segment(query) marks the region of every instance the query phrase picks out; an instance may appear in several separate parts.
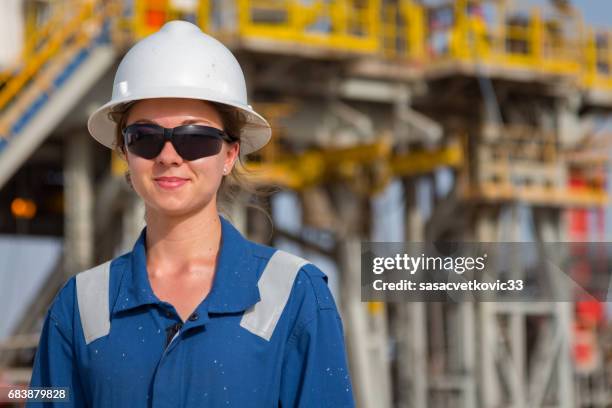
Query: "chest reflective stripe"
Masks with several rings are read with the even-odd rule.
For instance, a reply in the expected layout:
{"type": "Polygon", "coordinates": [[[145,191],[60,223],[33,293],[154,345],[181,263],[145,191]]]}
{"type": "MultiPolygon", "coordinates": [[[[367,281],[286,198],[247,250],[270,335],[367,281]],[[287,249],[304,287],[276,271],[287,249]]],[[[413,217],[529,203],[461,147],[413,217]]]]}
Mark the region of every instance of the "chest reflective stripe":
{"type": "Polygon", "coordinates": [[[309,262],[304,259],[281,250],[277,250],[269,260],[258,282],[258,288],[260,292],[260,301],[258,302],[245,312],[241,320],[240,325],[244,328],[261,337],[269,341],[285,306],[289,297],[295,278],[301,268],[309,262]]]}
{"type": "MultiPolygon", "coordinates": [[[[260,301],[245,312],[240,322],[240,326],[260,337],[269,341],[287,302],[296,276],[301,268],[310,262],[302,258],[281,250],[276,250],[269,260],[257,283],[260,294],[260,301]]],[[[109,285],[110,281],[110,260],[102,264],[76,275],[76,290],[80,317],[86,344],[106,335],[110,332],[109,285]]]]}
{"type": "Polygon", "coordinates": [[[88,344],[94,340],[108,334],[110,330],[109,301],[110,260],[102,264],[76,275],[76,285],[77,299],[83,332],[86,344],[88,344]]]}

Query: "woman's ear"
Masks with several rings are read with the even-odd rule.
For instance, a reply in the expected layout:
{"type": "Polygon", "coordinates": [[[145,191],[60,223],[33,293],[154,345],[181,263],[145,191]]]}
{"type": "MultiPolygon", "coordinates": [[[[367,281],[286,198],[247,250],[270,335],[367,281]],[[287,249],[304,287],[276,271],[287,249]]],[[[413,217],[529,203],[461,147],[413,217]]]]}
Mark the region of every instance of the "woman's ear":
{"type": "Polygon", "coordinates": [[[239,156],[240,150],[240,143],[238,142],[233,142],[228,149],[228,150],[225,163],[225,167],[228,169],[227,174],[231,173],[232,170],[235,163],[239,156]]]}

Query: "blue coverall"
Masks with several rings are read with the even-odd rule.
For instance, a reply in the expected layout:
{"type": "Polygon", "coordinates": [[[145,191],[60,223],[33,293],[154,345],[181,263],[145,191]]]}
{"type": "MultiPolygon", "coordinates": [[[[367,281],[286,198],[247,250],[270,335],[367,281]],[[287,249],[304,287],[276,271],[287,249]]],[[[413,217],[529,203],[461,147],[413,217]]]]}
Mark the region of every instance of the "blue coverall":
{"type": "Polygon", "coordinates": [[[220,253],[211,291],[184,323],[172,305],[157,298],[150,285],[146,269],[146,226],[131,251],[112,260],[108,281],[110,332],[87,343],[82,326],[74,276],[68,280],[49,308],[36,355],[30,387],[70,387],[70,403],[29,402],[27,407],[229,407],[354,407],[354,399],[347,363],[342,322],[327,282],[327,276],[313,264],[307,263],[299,269],[290,288],[290,293],[269,339],[263,338],[241,326],[241,319],[248,309],[261,301],[259,279],[268,262],[277,249],[247,240],[227,219],[220,215],[222,230],[220,253]]]}

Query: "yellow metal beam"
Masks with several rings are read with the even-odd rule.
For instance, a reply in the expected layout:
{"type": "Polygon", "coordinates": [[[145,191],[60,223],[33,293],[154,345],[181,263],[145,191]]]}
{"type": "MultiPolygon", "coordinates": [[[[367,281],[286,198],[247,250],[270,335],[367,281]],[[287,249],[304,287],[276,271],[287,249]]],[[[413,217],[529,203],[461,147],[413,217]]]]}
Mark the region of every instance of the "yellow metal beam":
{"type": "Polygon", "coordinates": [[[602,189],[584,188],[551,188],[540,186],[517,186],[501,185],[494,183],[486,183],[481,186],[465,190],[461,195],[464,199],[492,201],[516,201],[539,205],[571,207],[597,207],[606,206],[609,202],[609,197],[606,191],[602,189]]]}
{"type": "Polygon", "coordinates": [[[452,145],[436,150],[394,154],[389,140],[383,139],[375,143],[340,149],[336,148],[318,151],[312,150],[302,154],[287,156],[274,163],[247,163],[247,170],[252,174],[252,179],[255,183],[277,185],[296,190],[301,190],[314,185],[334,180],[354,181],[366,183],[366,180],[360,179],[360,175],[371,170],[380,175],[379,183],[370,186],[370,191],[377,191],[385,186],[391,176],[411,176],[430,172],[441,166],[452,167],[459,167],[463,162],[462,149],[457,145],[452,145]]]}

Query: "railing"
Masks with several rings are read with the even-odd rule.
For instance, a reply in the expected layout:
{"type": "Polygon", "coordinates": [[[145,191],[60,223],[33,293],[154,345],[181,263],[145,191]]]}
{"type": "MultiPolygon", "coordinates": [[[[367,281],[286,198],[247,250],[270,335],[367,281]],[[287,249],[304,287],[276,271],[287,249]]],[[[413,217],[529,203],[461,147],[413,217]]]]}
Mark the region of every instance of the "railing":
{"type": "Polygon", "coordinates": [[[591,30],[588,31],[587,41],[584,52],[585,68],[585,72],[582,78],[584,87],[595,89],[603,89],[608,90],[612,89],[612,33],[608,30],[591,30]]]}
{"type": "MultiPolygon", "coordinates": [[[[612,37],[609,32],[582,28],[582,18],[544,15],[537,7],[527,11],[507,10],[504,2],[490,1],[455,0],[428,8],[412,0],[398,0],[395,4],[380,0],[199,0],[194,10],[180,10],[169,0],[134,0],[122,3],[124,16],[117,26],[127,27],[135,40],[155,31],[168,20],[178,18],[192,21],[214,35],[231,35],[245,40],[258,39],[273,43],[286,43],[290,47],[321,48],[333,52],[364,54],[387,59],[404,59],[419,63],[424,67],[452,61],[572,77],[576,83],[588,89],[612,90],[612,37]]],[[[28,38],[23,53],[25,65],[14,71],[0,94],[0,111],[45,63],[55,56],[69,33],[79,29],[82,14],[70,23],[63,23],[62,30],[54,31],[60,17],[57,12],[28,38]]],[[[91,10],[91,1],[70,0],[81,5],[81,14],[91,10]]]]}
{"type": "Polygon", "coordinates": [[[133,9],[128,14],[133,31],[138,38],[155,31],[168,19],[181,18],[198,23],[202,28],[216,35],[230,34],[246,39],[259,39],[302,46],[326,48],[335,51],[372,55],[384,58],[406,59],[427,64],[451,61],[475,63],[547,74],[575,76],[583,86],[612,89],[612,49],[609,35],[601,32],[590,33],[582,27],[582,20],[577,16],[544,16],[538,7],[527,11],[509,10],[503,1],[486,1],[458,0],[427,7],[412,0],[399,0],[395,3],[386,3],[381,0],[239,0],[218,2],[200,0],[196,9],[186,13],[173,7],[170,0],[135,0],[133,9]],[[492,11],[488,17],[484,11],[492,11]]]}
{"type": "Polygon", "coordinates": [[[319,0],[314,0],[308,5],[298,1],[286,0],[238,0],[238,30],[240,35],[251,38],[272,38],[282,41],[290,41],[299,42],[314,46],[323,46],[341,50],[369,53],[378,51],[380,47],[378,34],[380,21],[376,13],[380,8],[381,0],[341,0],[330,2],[319,0]]]}
{"type": "Polygon", "coordinates": [[[394,4],[388,4],[383,6],[382,13],[382,23],[380,36],[382,44],[382,54],[387,58],[398,58],[418,60],[423,60],[426,56],[425,40],[427,33],[425,9],[412,1],[405,1],[398,5],[394,4]]]}
{"type": "MultiPolygon", "coordinates": [[[[60,20],[54,21],[56,28],[60,27],[43,46],[27,60],[23,69],[7,83],[0,93],[0,110],[4,109],[8,102],[12,100],[22,87],[32,79],[37,72],[47,63],[57,56],[68,39],[72,36],[77,36],[83,32],[82,25],[84,21],[92,16],[93,10],[93,3],[89,2],[85,2],[82,6],[77,14],[72,18],[67,19],[63,24],[58,24],[60,20]]],[[[37,33],[34,37],[36,41],[42,34],[37,33]]],[[[41,32],[47,31],[44,26],[41,32]]]]}
{"type": "Polygon", "coordinates": [[[17,74],[11,77],[0,91],[0,141],[4,144],[11,135],[19,132],[28,121],[48,100],[50,95],[55,89],[59,88],[86,56],[89,46],[94,38],[95,33],[99,32],[106,17],[107,9],[102,7],[100,0],[74,3],[79,6],[70,14],[60,17],[56,14],[38,31],[33,33],[30,40],[33,45],[30,51],[31,55],[17,74]],[[45,33],[51,36],[43,40],[45,33]],[[53,31],[48,24],[52,24],[53,31]]]}
{"type": "Polygon", "coordinates": [[[75,0],[70,0],[53,7],[51,15],[46,18],[42,23],[36,23],[40,16],[33,12],[28,13],[26,17],[25,43],[18,59],[11,67],[3,69],[0,73],[0,83],[3,83],[10,78],[18,73],[40,49],[51,34],[54,29],[62,26],[62,21],[71,9],[75,9],[78,5],[75,0]]]}
{"type": "MultiPolygon", "coordinates": [[[[476,9],[474,4],[464,0],[458,0],[452,5],[448,5],[444,8],[440,7],[430,12],[430,21],[434,27],[440,24],[441,28],[434,30],[428,40],[431,46],[433,60],[454,60],[478,63],[507,68],[524,69],[535,72],[565,75],[577,75],[581,74],[580,55],[580,41],[579,32],[569,35],[565,32],[569,30],[561,25],[569,23],[553,19],[544,19],[536,7],[529,13],[515,11],[510,13],[500,5],[490,9],[495,12],[495,19],[483,15],[482,9],[476,9]],[[443,20],[444,12],[450,24],[436,23],[437,19],[443,20]]],[[[576,20],[568,22],[575,24],[576,20]]]]}

